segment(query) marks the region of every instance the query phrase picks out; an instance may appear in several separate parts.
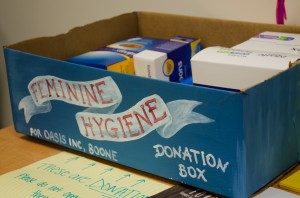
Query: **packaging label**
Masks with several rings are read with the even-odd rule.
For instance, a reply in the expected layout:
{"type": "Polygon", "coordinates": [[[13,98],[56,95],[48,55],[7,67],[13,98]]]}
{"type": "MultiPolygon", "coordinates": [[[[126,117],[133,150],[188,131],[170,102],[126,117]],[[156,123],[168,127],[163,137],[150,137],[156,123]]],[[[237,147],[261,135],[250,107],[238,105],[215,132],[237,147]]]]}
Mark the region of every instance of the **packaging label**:
{"type": "Polygon", "coordinates": [[[268,34],[259,34],[254,37],[255,38],[268,39],[275,40],[286,41],[290,41],[295,39],[294,37],[284,36],[279,36],[268,34]]]}
{"type": "Polygon", "coordinates": [[[300,34],[295,34],[279,32],[263,32],[235,46],[233,46],[233,48],[238,49],[261,51],[273,52],[282,53],[287,54],[285,53],[299,55],[300,53],[300,34]]]}

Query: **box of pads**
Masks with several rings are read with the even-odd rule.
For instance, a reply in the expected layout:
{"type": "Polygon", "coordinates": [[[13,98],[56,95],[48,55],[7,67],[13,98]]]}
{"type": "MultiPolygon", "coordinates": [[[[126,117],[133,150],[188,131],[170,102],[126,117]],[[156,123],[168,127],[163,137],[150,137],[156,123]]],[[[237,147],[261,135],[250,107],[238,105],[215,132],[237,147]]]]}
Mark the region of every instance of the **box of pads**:
{"type": "Polygon", "coordinates": [[[89,66],[102,69],[129,74],[135,74],[134,69],[132,57],[135,52],[128,51],[124,50],[119,50],[106,47],[104,47],[94,51],[87,52],[85,53],[68,59],[68,62],[70,62],[89,66]]]}
{"type": "Polygon", "coordinates": [[[191,59],[193,79],[194,84],[217,87],[221,88],[237,90],[244,90],[262,82],[289,68],[290,63],[295,62],[299,57],[295,55],[270,52],[242,50],[218,47],[208,47],[197,54],[191,59]]]}
{"type": "Polygon", "coordinates": [[[142,51],[146,49],[151,48],[164,41],[160,39],[137,37],[132,38],[120,41],[94,51],[90,51],[85,53],[68,59],[68,61],[74,63],[81,64],[107,70],[129,74],[135,74],[133,62],[133,55],[142,51]]]}
{"type": "Polygon", "coordinates": [[[298,55],[300,59],[300,34],[285,33],[279,32],[264,32],[262,33],[257,35],[233,47],[235,49],[241,49],[250,50],[265,51],[283,53],[288,53],[298,55]]]}
{"type": "MultiPolygon", "coordinates": [[[[236,91],[190,85],[191,78],[175,83],[126,74],[68,62],[69,58],[137,36],[154,38],[169,39],[177,35],[182,35],[193,38],[200,38],[204,48],[215,46],[230,47],[242,42],[254,35],[267,30],[282,31],[289,31],[293,33],[300,33],[300,26],[281,26],[203,18],[159,13],[134,12],[99,21],[76,28],[67,33],[59,35],[32,39],[4,47],[11,103],[15,128],[18,132],[74,150],[171,180],[190,185],[231,198],[247,198],[298,162],[297,137],[299,130],[300,117],[299,100],[297,86],[300,82],[300,64],[296,64],[263,82],[242,91],[236,91]]],[[[122,197],[143,197],[131,186],[149,187],[147,181],[135,181],[128,179],[126,185],[119,186],[118,182],[111,183],[103,180],[97,167],[90,167],[95,169],[95,174],[99,174],[99,182],[86,180],[85,186],[91,186],[99,192],[99,197],[103,194],[122,197]]]]}
{"type": "Polygon", "coordinates": [[[186,38],[187,37],[177,36],[154,47],[134,55],[134,63],[136,75],[151,78],[174,82],[179,82],[190,76],[191,76],[191,69],[190,60],[192,56],[200,50],[201,46],[200,39],[186,38]]]}

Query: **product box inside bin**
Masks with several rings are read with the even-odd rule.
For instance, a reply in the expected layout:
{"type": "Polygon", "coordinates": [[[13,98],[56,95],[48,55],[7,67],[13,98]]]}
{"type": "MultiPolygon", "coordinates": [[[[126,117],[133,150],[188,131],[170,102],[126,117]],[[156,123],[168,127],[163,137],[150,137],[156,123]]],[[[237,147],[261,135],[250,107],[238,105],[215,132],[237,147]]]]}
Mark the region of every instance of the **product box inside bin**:
{"type": "Polygon", "coordinates": [[[16,131],[47,141],[120,164],[226,196],[241,198],[248,197],[297,162],[297,136],[299,140],[299,98],[300,66],[296,65],[265,81],[242,91],[223,90],[214,88],[189,85],[146,78],[99,69],[68,62],[68,58],[138,35],[147,37],[167,39],[180,35],[201,39],[204,47],[215,46],[232,47],[263,31],[282,31],[300,33],[300,27],[270,25],[213,19],[158,13],[134,12],[95,22],[72,30],[67,33],[56,36],[32,39],[4,47],[14,123],[16,131]]]}

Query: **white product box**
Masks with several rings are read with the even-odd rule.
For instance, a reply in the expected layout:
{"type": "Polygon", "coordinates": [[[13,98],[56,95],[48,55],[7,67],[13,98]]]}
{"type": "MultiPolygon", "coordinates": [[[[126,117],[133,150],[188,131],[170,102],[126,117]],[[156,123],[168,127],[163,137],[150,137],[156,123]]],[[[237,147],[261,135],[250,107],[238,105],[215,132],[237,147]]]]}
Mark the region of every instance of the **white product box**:
{"type": "Polygon", "coordinates": [[[141,52],[134,56],[134,60],[135,70],[136,75],[145,77],[158,79],[166,81],[168,81],[169,77],[165,75],[162,71],[162,67],[167,59],[167,54],[162,52],[154,51],[150,50],[146,50],[142,52],[141,52]]]}
{"type": "Polygon", "coordinates": [[[134,61],[135,73],[136,75],[145,77],[167,81],[176,82],[180,82],[190,76],[191,76],[191,65],[190,61],[191,57],[201,49],[201,44],[200,39],[196,39],[178,36],[163,43],[161,43],[154,47],[143,51],[134,55],[133,57],[134,61]]]}
{"type": "Polygon", "coordinates": [[[204,49],[195,55],[191,60],[193,80],[194,84],[237,90],[242,90],[251,87],[268,79],[282,71],[289,68],[289,63],[297,60],[298,56],[290,54],[286,54],[278,53],[257,51],[241,50],[219,47],[210,47],[205,49],[204,49]]]}
{"type": "Polygon", "coordinates": [[[264,32],[262,33],[257,35],[244,42],[237,45],[232,48],[237,49],[254,50],[265,51],[276,52],[283,53],[300,54],[300,34],[283,33],[279,32],[264,32]]]}

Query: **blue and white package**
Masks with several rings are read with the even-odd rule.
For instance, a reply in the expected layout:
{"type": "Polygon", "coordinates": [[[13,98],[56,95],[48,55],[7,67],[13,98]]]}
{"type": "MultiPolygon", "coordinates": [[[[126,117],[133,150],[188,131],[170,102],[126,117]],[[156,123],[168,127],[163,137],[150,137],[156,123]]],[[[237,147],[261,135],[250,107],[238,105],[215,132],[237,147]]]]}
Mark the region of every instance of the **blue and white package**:
{"type": "Polygon", "coordinates": [[[112,49],[105,47],[95,51],[91,51],[68,59],[69,62],[85,65],[102,69],[118,72],[130,74],[134,74],[134,69],[132,61],[132,56],[135,52],[126,53],[126,51],[122,52],[117,51],[114,49],[112,49]]]}
{"type": "Polygon", "coordinates": [[[135,74],[133,63],[132,59],[134,54],[138,53],[146,49],[151,48],[158,44],[164,41],[160,39],[140,37],[134,37],[129,39],[114,43],[107,46],[99,49],[95,51],[91,51],[68,59],[69,62],[85,65],[102,69],[129,74],[135,74]]]}
{"type": "Polygon", "coordinates": [[[200,50],[200,39],[194,39],[188,38],[185,40],[182,39],[185,37],[174,37],[178,39],[176,39],[167,41],[152,48],[139,53],[134,56],[134,63],[136,75],[151,78],[174,82],[179,82],[190,76],[191,76],[191,67],[190,60],[193,55],[200,50]]]}

